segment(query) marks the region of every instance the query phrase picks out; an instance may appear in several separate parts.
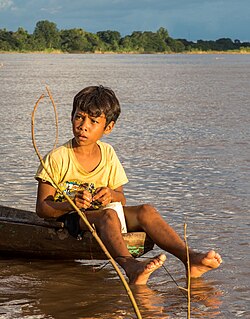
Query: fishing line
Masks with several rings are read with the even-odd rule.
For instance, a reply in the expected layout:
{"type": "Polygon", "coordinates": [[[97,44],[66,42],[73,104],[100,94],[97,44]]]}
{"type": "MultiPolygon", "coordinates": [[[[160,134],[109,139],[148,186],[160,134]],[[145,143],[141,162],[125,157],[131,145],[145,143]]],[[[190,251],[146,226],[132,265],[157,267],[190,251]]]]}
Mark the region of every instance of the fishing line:
{"type": "MultiPolygon", "coordinates": [[[[186,297],[186,296],[183,292],[183,290],[187,290],[186,289],[180,286],[179,285],[172,275],[171,274],[170,272],[164,264],[162,266],[163,268],[172,280],[181,291],[184,296],[186,297]]],[[[139,258],[146,258],[148,257],[142,256],[139,258]]]]}
{"type": "Polygon", "coordinates": [[[110,262],[107,262],[102,265],[95,268],[93,269],[97,272],[98,272],[104,269],[109,263],[110,262]]]}
{"type": "Polygon", "coordinates": [[[162,265],[162,266],[167,273],[170,277],[172,280],[181,291],[184,296],[187,297],[184,293],[183,290],[186,290],[184,289],[186,288],[183,289],[183,287],[179,286],[177,282],[171,274],[165,265],[162,265]]]}

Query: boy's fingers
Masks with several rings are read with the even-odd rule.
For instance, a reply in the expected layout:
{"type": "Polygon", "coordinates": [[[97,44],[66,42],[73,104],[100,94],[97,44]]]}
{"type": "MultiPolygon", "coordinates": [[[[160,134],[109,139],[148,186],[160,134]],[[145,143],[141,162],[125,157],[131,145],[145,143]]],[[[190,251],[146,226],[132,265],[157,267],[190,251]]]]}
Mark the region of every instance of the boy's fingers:
{"type": "Polygon", "coordinates": [[[93,200],[97,200],[103,196],[104,196],[105,192],[102,188],[101,190],[98,191],[93,198],[93,200]]]}
{"type": "Polygon", "coordinates": [[[101,188],[100,188],[96,190],[97,192],[93,198],[93,200],[97,200],[104,197],[109,197],[111,196],[109,188],[105,187],[101,188]]]}
{"type": "Polygon", "coordinates": [[[91,206],[91,202],[87,200],[83,199],[78,196],[75,196],[74,201],[77,207],[86,209],[90,207],[91,206]]]}
{"type": "Polygon", "coordinates": [[[83,190],[85,191],[80,191],[75,195],[80,199],[85,200],[89,202],[93,201],[92,200],[92,196],[89,191],[83,190]]]}

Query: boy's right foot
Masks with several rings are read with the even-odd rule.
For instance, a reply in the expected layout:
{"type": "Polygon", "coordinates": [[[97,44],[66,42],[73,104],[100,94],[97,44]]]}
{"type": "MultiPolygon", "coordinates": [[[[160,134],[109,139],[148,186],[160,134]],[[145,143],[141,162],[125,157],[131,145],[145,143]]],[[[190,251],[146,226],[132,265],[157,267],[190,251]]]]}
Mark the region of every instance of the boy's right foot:
{"type": "MultiPolygon", "coordinates": [[[[125,263],[121,263],[124,268],[128,278],[129,278],[129,282],[130,284],[141,285],[146,285],[148,279],[153,272],[162,266],[166,259],[166,255],[165,254],[161,254],[153,258],[148,259],[145,261],[137,261],[133,258],[129,257],[131,258],[126,259],[125,263]]],[[[117,259],[120,258],[124,258],[122,257],[118,257],[117,259]]]]}

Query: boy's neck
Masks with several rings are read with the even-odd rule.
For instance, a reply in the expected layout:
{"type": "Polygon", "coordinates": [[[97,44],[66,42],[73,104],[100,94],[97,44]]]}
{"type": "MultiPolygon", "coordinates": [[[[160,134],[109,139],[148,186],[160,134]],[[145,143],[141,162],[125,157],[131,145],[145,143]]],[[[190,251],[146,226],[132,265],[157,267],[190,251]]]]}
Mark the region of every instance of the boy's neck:
{"type": "Polygon", "coordinates": [[[90,153],[90,154],[94,151],[95,151],[96,148],[100,146],[98,146],[98,141],[94,143],[87,145],[79,145],[76,141],[74,137],[72,140],[72,146],[75,151],[79,152],[90,153]]]}
{"type": "Polygon", "coordinates": [[[73,150],[76,158],[80,165],[85,171],[90,172],[94,170],[99,164],[101,161],[102,156],[101,155],[101,151],[97,143],[85,146],[83,145],[79,145],[73,141],[72,146],[73,144],[73,150]]]}
{"type": "Polygon", "coordinates": [[[88,145],[81,145],[77,144],[74,138],[73,138],[72,142],[72,146],[74,150],[74,152],[84,155],[91,155],[96,152],[99,147],[96,141],[95,143],[88,145]]]}

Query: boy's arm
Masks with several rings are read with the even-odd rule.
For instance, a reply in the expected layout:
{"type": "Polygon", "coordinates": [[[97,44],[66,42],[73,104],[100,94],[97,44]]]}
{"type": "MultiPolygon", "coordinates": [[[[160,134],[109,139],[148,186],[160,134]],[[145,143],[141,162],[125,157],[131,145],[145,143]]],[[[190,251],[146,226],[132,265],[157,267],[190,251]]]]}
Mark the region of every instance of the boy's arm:
{"type": "MultiPolygon", "coordinates": [[[[56,189],[48,182],[44,182],[39,179],[37,195],[36,212],[39,217],[44,218],[57,218],[63,215],[68,212],[73,210],[71,204],[67,201],[62,202],[58,202],[54,201],[54,197],[56,193],[56,189]]],[[[111,202],[115,202],[117,201],[122,203],[124,206],[126,202],[122,186],[114,190],[107,187],[100,188],[95,196],[92,198],[91,194],[87,191],[81,191],[77,193],[74,199],[75,205],[81,209],[86,209],[90,207],[93,200],[97,200],[101,202],[103,206],[107,205],[111,202]]]]}
{"type": "Polygon", "coordinates": [[[48,182],[44,182],[40,180],[39,179],[37,195],[36,210],[37,215],[42,218],[57,218],[72,210],[72,206],[67,202],[69,201],[61,202],[56,202],[55,203],[54,198],[56,191],[56,189],[48,182]]]}

